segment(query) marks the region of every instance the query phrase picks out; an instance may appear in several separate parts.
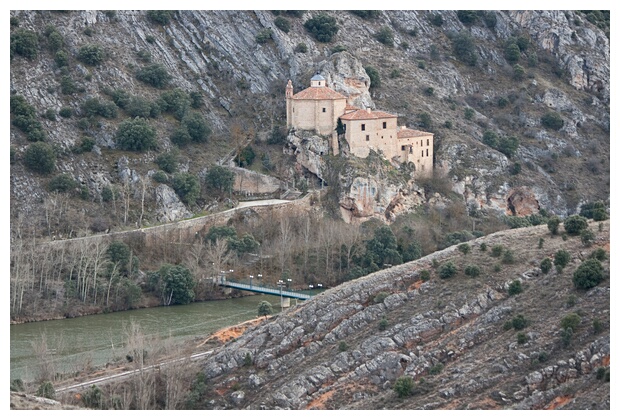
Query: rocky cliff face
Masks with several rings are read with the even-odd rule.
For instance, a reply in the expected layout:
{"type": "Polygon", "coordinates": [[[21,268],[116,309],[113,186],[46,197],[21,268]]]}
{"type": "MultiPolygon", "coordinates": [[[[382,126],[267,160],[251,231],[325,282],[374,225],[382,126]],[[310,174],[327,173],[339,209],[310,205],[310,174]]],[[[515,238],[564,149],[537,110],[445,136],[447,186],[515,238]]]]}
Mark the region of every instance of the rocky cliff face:
{"type": "MultiPolygon", "coordinates": [[[[597,378],[597,370],[608,368],[610,357],[609,314],[609,281],[587,291],[575,290],[571,284],[572,274],[589,252],[574,236],[564,242],[560,237],[550,236],[546,227],[533,227],[497,233],[471,242],[471,252],[465,255],[454,246],[415,261],[348,282],[287,310],[251,329],[219,349],[205,361],[202,370],[209,388],[204,398],[206,409],[521,409],[610,409],[609,383],[597,378]],[[539,260],[561,248],[568,250],[572,259],[563,272],[541,273],[539,260]],[[580,322],[568,339],[563,336],[560,325],[563,318],[572,313],[579,314],[580,322]],[[413,380],[412,396],[399,398],[393,389],[397,380],[404,376],[413,380]],[[507,263],[489,254],[491,248],[500,245],[512,251],[516,262],[507,263]],[[442,279],[433,267],[450,261],[459,268],[455,277],[442,279]],[[465,266],[473,264],[482,268],[482,274],[473,278],[462,274],[465,266]],[[523,288],[520,294],[509,292],[510,284],[518,280],[523,288]],[[543,236],[545,249],[539,251],[534,245],[543,236]],[[423,270],[431,272],[431,279],[425,282],[421,279],[423,270]],[[524,325],[517,325],[515,319],[525,319],[524,325]],[[480,247],[482,241],[489,247],[485,252],[480,247]]],[[[607,222],[597,234],[596,245],[605,248],[609,245],[608,226],[607,222]]]]}
{"type": "MultiPolygon", "coordinates": [[[[213,146],[182,149],[186,172],[200,173],[232,148],[229,129],[233,122],[260,133],[284,123],[284,87],[290,78],[297,91],[306,87],[313,73],[320,70],[334,88],[352,97],[355,104],[398,113],[400,123],[436,132],[436,167],[445,169],[466,202],[485,210],[508,211],[511,191],[517,188],[525,190],[539,206],[563,215],[574,211],[585,201],[609,197],[609,40],[602,31],[575,12],[547,11],[512,11],[492,12],[464,25],[453,11],[438,12],[444,24],[437,26],[432,23],[433,11],[385,11],[369,21],[344,11],[326,13],[335,18],[340,30],[331,43],[318,43],[302,25],[320,11],[307,11],[300,17],[281,15],[291,24],[288,33],[275,26],[276,15],[267,11],[176,11],[164,25],[149,19],[145,11],[67,11],[12,11],[19,27],[38,33],[41,41],[37,57],[30,60],[15,54],[11,60],[10,94],[23,96],[35,108],[49,143],[58,151],[57,171],[72,174],[87,191],[92,204],[83,204],[87,215],[102,211],[96,205],[105,186],[120,186],[121,177],[115,164],[125,154],[135,175],[131,179],[132,197],[140,196],[140,184],[147,178],[158,153],[172,149],[169,135],[177,123],[166,117],[150,121],[157,131],[158,150],[143,155],[115,150],[114,134],[125,113],[84,127],[82,105],[87,98],[109,99],[106,91],[117,89],[154,101],[163,92],[136,80],[135,73],[148,63],[160,63],[172,77],[168,87],[199,92],[203,97],[200,113],[209,121],[214,131],[213,146]],[[485,130],[519,138],[520,146],[510,158],[480,142],[485,130]],[[46,28],[53,27],[62,35],[69,65],[59,69],[45,38],[46,28]],[[104,65],[90,66],[76,59],[81,47],[88,44],[102,45],[106,56],[104,65]],[[457,34],[468,34],[477,63],[474,68],[461,62],[454,46],[457,34]],[[525,74],[516,79],[514,63],[506,60],[506,45],[517,40],[521,46],[518,62],[525,74]],[[562,128],[554,131],[541,125],[541,116],[553,110],[564,120],[562,128]],[[87,136],[95,140],[93,153],[77,155],[70,151],[87,136]],[[47,119],[40,117],[50,109],[57,113],[63,108],[72,108],[74,117],[47,119]],[[393,47],[380,43],[375,36],[385,27],[393,35],[393,47]],[[377,68],[382,86],[372,86],[366,67],[377,68]],[[271,39],[257,44],[257,34],[271,28],[271,39]],[[63,93],[63,83],[73,83],[73,93],[63,93]],[[516,163],[521,172],[511,174],[516,163]]],[[[45,187],[48,180],[23,168],[22,157],[29,144],[20,130],[11,127],[11,146],[17,161],[11,168],[11,198],[15,210],[34,213],[48,194],[45,187]]],[[[149,187],[145,219],[157,220],[162,210],[153,185],[149,187]]],[[[294,171],[280,171],[280,178],[294,177],[294,171]]],[[[388,203],[377,205],[380,215],[388,203]]]]}

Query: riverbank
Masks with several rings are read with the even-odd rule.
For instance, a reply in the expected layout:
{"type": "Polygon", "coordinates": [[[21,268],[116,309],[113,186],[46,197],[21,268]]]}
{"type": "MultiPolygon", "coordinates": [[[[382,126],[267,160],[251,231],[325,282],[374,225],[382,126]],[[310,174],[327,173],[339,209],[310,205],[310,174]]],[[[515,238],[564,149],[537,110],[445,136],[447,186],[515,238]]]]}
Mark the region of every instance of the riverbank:
{"type": "MultiPolygon", "coordinates": [[[[72,305],[69,310],[61,311],[54,313],[47,312],[40,315],[16,316],[11,316],[10,321],[10,325],[17,325],[35,322],[69,319],[93,315],[123,312],[128,312],[141,309],[163,307],[160,300],[151,297],[147,297],[137,306],[130,309],[125,309],[111,310],[107,308],[98,307],[76,303],[72,305]]],[[[236,291],[227,295],[222,292],[215,294],[208,299],[196,300],[191,303],[199,303],[231,299],[255,295],[254,293],[248,293],[236,291]]]]}

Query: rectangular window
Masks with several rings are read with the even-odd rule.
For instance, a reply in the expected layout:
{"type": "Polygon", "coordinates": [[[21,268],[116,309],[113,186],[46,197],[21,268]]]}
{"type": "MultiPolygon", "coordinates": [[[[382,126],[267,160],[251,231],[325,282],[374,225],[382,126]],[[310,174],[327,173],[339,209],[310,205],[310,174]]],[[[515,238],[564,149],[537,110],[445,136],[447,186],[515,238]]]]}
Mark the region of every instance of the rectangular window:
{"type": "Polygon", "coordinates": [[[406,150],[406,146],[404,145],[401,146],[401,151],[405,151],[406,150]]]}
{"type": "Polygon", "coordinates": [[[370,140],[370,136],[368,135],[366,135],[366,141],[369,141],[370,140]]]}
{"type": "Polygon", "coordinates": [[[326,108],[322,108],[322,112],[325,113],[326,112],[326,108]]]}
{"type": "Polygon", "coordinates": [[[365,124],[361,124],[361,131],[365,131],[365,124]]]}
{"type": "Polygon", "coordinates": [[[424,152],[422,149],[421,153],[421,157],[424,157],[424,152]]]}
{"type": "Polygon", "coordinates": [[[387,123],[385,122],[383,122],[383,129],[386,129],[387,127],[387,123]]]}
{"type": "Polygon", "coordinates": [[[427,139],[427,146],[429,146],[429,139],[427,139]]]}
{"type": "Polygon", "coordinates": [[[346,124],[343,124],[343,129],[345,133],[346,131],[346,124]]]}
{"type": "Polygon", "coordinates": [[[430,150],[426,149],[426,154],[427,158],[429,155],[429,151],[430,150]]]}

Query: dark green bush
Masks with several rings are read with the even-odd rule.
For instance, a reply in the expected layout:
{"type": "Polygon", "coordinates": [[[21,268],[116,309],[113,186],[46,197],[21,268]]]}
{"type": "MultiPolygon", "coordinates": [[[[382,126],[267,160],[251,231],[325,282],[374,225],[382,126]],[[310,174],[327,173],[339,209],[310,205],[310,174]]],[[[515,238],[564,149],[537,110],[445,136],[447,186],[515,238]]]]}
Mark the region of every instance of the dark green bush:
{"type": "Polygon", "coordinates": [[[248,351],[245,356],[243,365],[247,367],[252,366],[253,364],[253,362],[251,354],[248,351]]]}
{"type": "Polygon", "coordinates": [[[306,44],[304,43],[299,43],[295,48],[294,52],[295,51],[297,53],[306,53],[308,50],[308,48],[306,44]]]}
{"type": "Polygon", "coordinates": [[[552,267],[552,261],[551,259],[547,257],[541,261],[540,267],[543,274],[547,274],[551,269],[552,267]]]}
{"type": "Polygon", "coordinates": [[[464,110],[464,118],[467,120],[472,120],[475,114],[475,112],[471,107],[470,109],[469,107],[464,110]]]}
{"type": "Polygon", "coordinates": [[[265,316],[270,315],[273,313],[273,309],[271,304],[267,301],[261,301],[258,306],[258,316],[265,316]]]}
{"type": "Polygon", "coordinates": [[[41,142],[36,142],[28,147],[24,155],[24,163],[26,167],[33,171],[43,174],[48,174],[54,171],[56,160],[56,154],[51,145],[41,142]]]}
{"type": "Polygon", "coordinates": [[[30,60],[34,59],[37,57],[39,46],[37,33],[26,29],[19,29],[10,34],[10,51],[11,57],[15,54],[22,56],[30,60]]]}
{"type": "Polygon", "coordinates": [[[224,192],[229,192],[234,184],[235,174],[227,168],[222,166],[213,166],[207,173],[205,177],[205,182],[208,187],[214,190],[218,190],[224,192]]]}
{"type": "Polygon", "coordinates": [[[603,331],[604,327],[602,322],[598,319],[594,319],[592,324],[593,328],[595,334],[601,333],[603,331]]]}
{"type": "Polygon", "coordinates": [[[188,111],[191,106],[192,100],[190,96],[186,92],[178,88],[164,92],[160,96],[158,102],[161,112],[170,112],[177,120],[181,121],[188,111]]]}
{"type": "Polygon", "coordinates": [[[574,331],[575,331],[581,322],[581,317],[576,313],[572,313],[567,315],[560,321],[560,325],[562,329],[566,329],[570,328],[574,331]]]}
{"type": "Polygon", "coordinates": [[[373,298],[373,302],[376,303],[383,303],[384,299],[390,295],[388,292],[382,291],[384,292],[380,292],[373,298]]]}
{"type": "Polygon", "coordinates": [[[189,93],[191,103],[190,104],[191,108],[196,109],[198,109],[202,108],[203,104],[203,98],[201,93],[197,91],[193,91],[189,93]]]}
{"type": "Polygon", "coordinates": [[[505,47],[504,52],[504,56],[509,63],[514,64],[518,62],[520,58],[521,54],[521,50],[520,49],[516,43],[510,43],[505,47]]]}
{"type": "Polygon", "coordinates": [[[183,202],[189,206],[193,206],[200,195],[201,188],[199,179],[195,175],[188,173],[180,173],[175,176],[172,181],[172,186],[176,193],[183,202]]]}
{"type": "Polygon", "coordinates": [[[604,203],[599,201],[600,202],[590,202],[582,205],[580,212],[580,216],[582,216],[588,219],[594,219],[595,221],[599,221],[606,220],[608,217],[606,210],[606,207],[604,203]]]}
{"type": "Polygon", "coordinates": [[[317,41],[326,43],[331,41],[337,33],[339,29],[335,18],[323,13],[321,13],[313,18],[309,19],[304,23],[304,27],[314,36],[317,41]]]}
{"type": "Polygon", "coordinates": [[[487,250],[487,244],[483,242],[483,243],[480,244],[480,249],[483,253],[484,252],[487,250]]]}
{"type": "Polygon", "coordinates": [[[144,67],[139,70],[136,74],[136,78],[140,81],[147,84],[160,89],[165,88],[169,81],[170,81],[171,77],[166,70],[162,65],[156,63],[144,67]]]}
{"type": "Polygon", "coordinates": [[[429,280],[430,280],[430,272],[427,270],[422,270],[420,273],[420,279],[425,282],[429,280]]]}
{"type": "Polygon", "coordinates": [[[485,23],[486,26],[490,29],[492,29],[496,27],[497,19],[496,15],[494,11],[482,11],[482,18],[485,23]]]}
{"type": "Polygon", "coordinates": [[[601,366],[596,371],[596,379],[601,380],[603,380],[605,376],[606,370],[605,368],[601,366]]]}
{"type": "Polygon", "coordinates": [[[450,262],[445,263],[439,267],[439,271],[438,272],[439,276],[441,279],[450,278],[454,276],[457,272],[458,271],[456,266],[455,266],[453,262],[449,261],[450,262]]]}
{"type": "Polygon", "coordinates": [[[476,66],[477,62],[477,56],[475,42],[472,36],[468,32],[463,31],[458,34],[454,35],[451,40],[452,44],[453,52],[458,59],[464,63],[470,66],[476,66]]]}
{"type": "Polygon", "coordinates": [[[258,33],[255,38],[256,42],[260,44],[264,44],[272,39],[272,30],[269,28],[265,28],[258,32],[258,33]]]}
{"type": "Polygon", "coordinates": [[[54,26],[48,25],[46,28],[44,33],[47,39],[47,47],[51,52],[55,52],[61,49],[64,45],[64,40],[62,36],[54,26]]]}
{"type": "Polygon", "coordinates": [[[81,47],[79,51],[77,56],[78,60],[88,65],[96,66],[102,63],[105,59],[105,52],[102,46],[95,44],[88,44],[81,47]]]}
{"type": "Polygon", "coordinates": [[[86,117],[99,116],[103,117],[107,119],[112,119],[117,117],[117,107],[114,102],[106,101],[102,101],[97,98],[89,98],[82,104],[81,108],[83,113],[86,117]]]}
{"type": "Polygon", "coordinates": [[[274,20],[274,22],[275,26],[287,34],[290,30],[290,24],[289,20],[283,17],[279,16],[274,20]]]}
{"type": "Polygon", "coordinates": [[[527,336],[523,333],[522,332],[517,334],[517,343],[520,344],[525,344],[528,340],[527,336]]]}
{"type": "Polygon", "coordinates": [[[35,394],[36,396],[51,399],[55,399],[55,391],[54,387],[52,383],[48,381],[45,381],[40,385],[35,394]]]}
{"type": "Polygon", "coordinates": [[[546,128],[555,130],[559,130],[563,127],[564,123],[563,119],[558,113],[554,112],[549,112],[541,117],[541,121],[542,125],[546,128]]]}
{"type": "Polygon", "coordinates": [[[159,166],[159,168],[168,173],[173,173],[177,171],[178,167],[178,154],[175,150],[171,152],[166,152],[161,154],[155,159],[155,163],[159,166]]]}
{"type": "Polygon", "coordinates": [[[73,115],[73,109],[69,107],[62,107],[58,113],[58,115],[59,115],[64,118],[71,118],[73,115]]]}
{"type": "Polygon", "coordinates": [[[464,270],[464,273],[469,276],[472,277],[476,277],[480,275],[481,271],[480,267],[476,265],[467,265],[464,270]]]}
{"type": "Polygon", "coordinates": [[[379,325],[379,329],[380,331],[384,331],[386,330],[388,326],[388,322],[386,318],[384,317],[383,317],[380,322],[379,325]]]}
{"type": "Polygon", "coordinates": [[[48,186],[48,190],[52,192],[69,192],[76,189],[79,185],[79,183],[73,179],[71,175],[63,173],[56,176],[49,181],[48,186]]]}
{"type": "Polygon", "coordinates": [[[126,112],[133,118],[137,117],[146,118],[156,118],[160,113],[160,109],[158,104],[139,97],[132,97],[128,104],[125,107],[126,112]]]}
{"type": "Polygon", "coordinates": [[[182,125],[186,128],[189,135],[192,141],[196,143],[202,143],[206,142],[211,133],[211,129],[202,115],[196,112],[190,112],[185,115],[182,121],[182,125]]]}
{"type": "Polygon", "coordinates": [[[517,64],[516,63],[513,67],[513,78],[516,80],[520,81],[525,79],[525,74],[526,76],[525,70],[521,65],[517,64]]]}
{"type": "Polygon", "coordinates": [[[431,367],[429,370],[429,374],[434,375],[440,374],[444,367],[443,363],[439,362],[431,367]]]}
{"type": "Polygon", "coordinates": [[[491,249],[491,255],[494,257],[500,257],[504,251],[504,249],[502,245],[494,245],[491,249]]]}
{"type": "Polygon", "coordinates": [[[556,235],[558,232],[559,226],[561,222],[560,218],[557,216],[553,216],[547,221],[547,226],[552,235],[556,235]]]}
{"type": "Polygon", "coordinates": [[[184,126],[180,126],[175,129],[170,135],[170,139],[172,143],[180,147],[182,147],[190,143],[192,139],[186,127],[184,126]]]}
{"type": "Polygon", "coordinates": [[[148,10],[146,13],[148,19],[155,23],[162,25],[166,25],[170,23],[171,18],[173,17],[174,11],[170,10],[148,10]]]}
{"type": "Polygon", "coordinates": [[[515,259],[513,251],[509,249],[506,249],[504,252],[502,259],[502,263],[507,264],[513,264],[515,261],[515,259]]]}
{"type": "Polygon", "coordinates": [[[554,258],[554,264],[555,266],[560,268],[560,272],[570,261],[570,254],[565,250],[559,250],[555,253],[554,258]]]}
{"type": "Polygon", "coordinates": [[[567,233],[571,235],[579,235],[583,230],[588,228],[588,222],[586,218],[578,215],[573,215],[568,217],[564,221],[564,228],[567,233]]]}
{"type": "Polygon", "coordinates": [[[347,343],[345,341],[341,341],[339,342],[338,351],[341,352],[347,351],[348,347],[347,343]]]}
{"type": "Polygon", "coordinates": [[[122,150],[137,151],[141,151],[153,149],[156,147],[156,130],[148,124],[147,120],[140,118],[124,120],[119,126],[116,133],[115,138],[117,148],[122,150]]]}
{"type": "Polygon", "coordinates": [[[464,254],[465,255],[469,253],[471,248],[469,244],[465,243],[461,243],[463,244],[458,245],[458,250],[464,254]]]}
{"type": "Polygon", "coordinates": [[[75,146],[72,150],[73,152],[77,154],[92,151],[95,145],[95,141],[93,138],[89,137],[83,137],[79,145],[75,146]]]}
{"type": "Polygon", "coordinates": [[[195,296],[194,289],[195,283],[192,274],[187,268],[182,265],[163,264],[157,272],[152,272],[148,274],[148,282],[152,288],[160,294],[165,305],[176,304],[187,304],[193,301],[195,296]]]}
{"type": "Polygon", "coordinates": [[[90,388],[83,392],[81,400],[85,407],[93,409],[98,409],[100,410],[104,408],[104,403],[103,401],[104,397],[102,392],[100,388],[93,384],[90,388]]]}
{"type": "Polygon", "coordinates": [[[509,295],[512,296],[517,295],[515,294],[520,294],[523,290],[521,282],[519,280],[515,280],[510,283],[508,290],[509,295]]]}
{"type": "Polygon", "coordinates": [[[117,195],[116,194],[114,189],[110,186],[107,185],[102,188],[101,197],[103,202],[109,202],[115,200],[117,195]]]}
{"type": "Polygon", "coordinates": [[[370,79],[370,88],[376,89],[380,87],[381,87],[381,81],[379,73],[377,69],[371,66],[367,66],[364,68],[366,72],[370,79]]]}
{"type": "Polygon", "coordinates": [[[443,25],[444,21],[442,15],[438,13],[431,13],[429,16],[429,21],[435,26],[440,27],[443,25]]]}
{"type": "Polygon", "coordinates": [[[604,278],[604,272],[603,267],[599,260],[595,259],[588,259],[579,266],[573,275],[573,283],[576,288],[581,289],[589,289],[599,284],[604,278]]]}
{"type": "Polygon", "coordinates": [[[528,324],[528,322],[524,317],[524,316],[520,314],[518,315],[512,319],[511,324],[512,322],[512,327],[516,330],[521,330],[525,328],[528,324]]]}
{"type": "Polygon", "coordinates": [[[413,391],[414,387],[414,382],[412,378],[408,376],[401,376],[395,381],[393,389],[397,394],[399,398],[404,398],[410,396],[413,391]]]}
{"type": "Polygon", "coordinates": [[[477,11],[471,10],[458,10],[457,13],[457,17],[464,25],[469,26],[470,26],[476,23],[478,19],[478,15],[477,11]]]}
{"type": "Polygon", "coordinates": [[[588,247],[592,245],[596,237],[595,233],[591,230],[589,229],[585,229],[581,231],[580,237],[583,245],[588,247]]]}
{"type": "Polygon", "coordinates": [[[607,255],[606,251],[602,248],[599,248],[594,251],[593,251],[589,257],[590,258],[596,259],[600,261],[602,261],[606,260],[607,256],[607,255]]]}
{"type": "Polygon", "coordinates": [[[252,165],[253,161],[255,160],[256,154],[251,146],[247,146],[240,151],[237,158],[238,165],[241,167],[247,167],[251,165],[252,165]]]}
{"type": "Polygon", "coordinates": [[[344,46],[340,45],[336,45],[331,49],[331,53],[333,54],[345,51],[348,49],[344,46]]]}
{"type": "Polygon", "coordinates": [[[153,173],[152,178],[155,181],[159,183],[166,183],[168,180],[169,179],[165,172],[160,170],[153,173]]]}
{"type": "Polygon", "coordinates": [[[115,105],[122,109],[126,109],[133,99],[131,95],[126,91],[122,89],[117,89],[113,91],[106,92],[111,98],[115,105]]]}
{"type": "Polygon", "coordinates": [[[392,47],[393,47],[394,43],[394,35],[392,31],[389,27],[385,26],[383,26],[375,35],[375,37],[378,41],[387,46],[392,47]]]}

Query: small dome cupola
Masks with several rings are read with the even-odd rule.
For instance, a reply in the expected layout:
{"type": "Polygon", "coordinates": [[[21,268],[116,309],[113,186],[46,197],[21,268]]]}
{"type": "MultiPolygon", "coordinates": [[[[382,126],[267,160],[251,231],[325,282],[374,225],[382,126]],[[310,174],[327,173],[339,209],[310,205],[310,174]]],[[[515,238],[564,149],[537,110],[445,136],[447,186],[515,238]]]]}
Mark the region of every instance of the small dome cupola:
{"type": "Polygon", "coordinates": [[[326,79],[317,72],[311,79],[311,87],[325,87],[326,85],[325,80],[326,79]]]}

